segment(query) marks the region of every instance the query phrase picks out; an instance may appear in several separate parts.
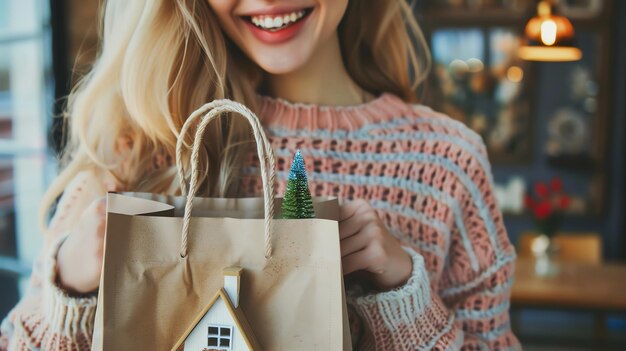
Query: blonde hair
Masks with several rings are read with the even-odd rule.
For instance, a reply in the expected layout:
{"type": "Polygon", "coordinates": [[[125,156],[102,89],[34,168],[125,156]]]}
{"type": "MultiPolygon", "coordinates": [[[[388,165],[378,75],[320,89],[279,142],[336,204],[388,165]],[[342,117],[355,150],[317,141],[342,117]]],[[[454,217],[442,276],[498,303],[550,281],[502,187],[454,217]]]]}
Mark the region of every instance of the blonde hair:
{"type": "MultiPolygon", "coordinates": [[[[42,224],[45,230],[49,210],[56,199],[80,171],[91,170],[100,178],[113,180],[121,190],[175,193],[180,192],[173,163],[166,159],[173,157],[178,134],[185,119],[203,103],[220,98],[228,98],[241,102],[255,110],[257,102],[257,91],[264,77],[263,72],[253,63],[223,34],[218,21],[207,1],[185,0],[107,0],[101,12],[100,34],[101,48],[91,71],[79,81],[68,97],[68,105],[64,116],[69,124],[68,142],[62,160],[63,168],[44,196],[40,212],[42,224]]],[[[350,75],[363,89],[376,95],[389,91],[409,102],[416,100],[416,90],[430,67],[430,55],[421,31],[406,0],[367,1],[351,0],[338,29],[343,57],[350,75]]],[[[213,122],[206,136],[201,156],[202,168],[200,193],[205,196],[236,196],[236,183],[238,172],[251,141],[248,126],[239,118],[213,122]]]]}

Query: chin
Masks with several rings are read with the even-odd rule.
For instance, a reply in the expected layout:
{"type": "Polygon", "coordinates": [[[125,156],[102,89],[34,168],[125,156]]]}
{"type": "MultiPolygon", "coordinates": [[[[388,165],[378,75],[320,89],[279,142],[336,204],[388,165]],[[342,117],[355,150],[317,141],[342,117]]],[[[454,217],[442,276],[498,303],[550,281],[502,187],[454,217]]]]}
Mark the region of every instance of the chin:
{"type": "Polygon", "coordinates": [[[264,71],[270,74],[276,75],[287,74],[297,71],[307,64],[310,55],[276,55],[273,53],[269,55],[253,55],[252,60],[264,71]]]}

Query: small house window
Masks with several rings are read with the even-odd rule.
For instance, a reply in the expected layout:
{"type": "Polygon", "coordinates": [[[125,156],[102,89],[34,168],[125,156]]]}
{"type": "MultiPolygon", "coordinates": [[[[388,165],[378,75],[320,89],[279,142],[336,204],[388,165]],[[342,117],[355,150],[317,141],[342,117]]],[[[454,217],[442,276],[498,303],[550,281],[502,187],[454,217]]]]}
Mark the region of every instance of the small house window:
{"type": "Polygon", "coordinates": [[[208,330],[208,347],[217,350],[232,350],[233,327],[231,326],[209,325],[208,330]]]}

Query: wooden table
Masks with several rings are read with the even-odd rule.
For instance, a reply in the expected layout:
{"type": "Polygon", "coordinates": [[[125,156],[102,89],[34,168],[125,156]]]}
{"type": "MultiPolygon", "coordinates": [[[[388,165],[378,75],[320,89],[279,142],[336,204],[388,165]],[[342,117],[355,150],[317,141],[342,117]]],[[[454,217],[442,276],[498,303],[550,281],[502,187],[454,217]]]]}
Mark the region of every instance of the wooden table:
{"type": "Polygon", "coordinates": [[[561,261],[554,261],[550,263],[554,268],[554,274],[544,276],[538,275],[535,271],[536,259],[528,257],[519,257],[516,263],[515,281],[512,288],[511,304],[516,307],[528,307],[582,309],[600,311],[626,311],[626,265],[605,263],[595,264],[561,261]]]}
{"type": "MultiPolygon", "coordinates": [[[[626,312],[626,264],[594,263],[586,263],[558,260],[551,262],[554,272],[550,275],[538,275],[535,270],[537,261],[532,257],[521,256],[517,259],[515,281],[512,288],[511,305],[511,320],[513,329],[521,335],[520,311],[528,308],[532,309],[582,311],[588,311],[593,312],[595,323],[593,338],[587,341],[589,347],[594,349],[600,345],[612,345],[607,337],[606,312],[626,312]]],[[[580,340],[567,341],[573,346],[579,346],[580,340]]],[[[555,340],[543,338],[541,342],[553,342],[555,340]]],[[[557,344],[561,346],[566,341],[559,339],[557,344]]]]}

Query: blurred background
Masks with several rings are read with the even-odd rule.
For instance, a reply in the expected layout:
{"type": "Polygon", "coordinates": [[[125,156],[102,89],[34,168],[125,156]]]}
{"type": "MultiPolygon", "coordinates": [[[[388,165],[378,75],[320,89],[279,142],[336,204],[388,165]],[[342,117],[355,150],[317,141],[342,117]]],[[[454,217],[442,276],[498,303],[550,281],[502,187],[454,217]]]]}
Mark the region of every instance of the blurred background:
{"type": "MultiPolygon", "coordinates": [[[[499,205],[502,209],[511,241],[516,244],[519,256],[511,304],[512,326],[527,350],[626,350],[626,191],[624,186],[626,162],[626,1],[612,0],[421,0],[415,2],[415,13],[423,28],[433,54],[433,70],[421,93],[423,102],[463,122],[482,136],[489,150],[499,205]]],[[[97,51],[96,15],[100,2],[96,0],[0,0],[0,319],[5,316],[24,291],[32,262],[42,245],[37,220],[39,199],[57,172],[56,154],[62,142],[62,127],[58,115],[74,79],[89,68],[97,51]]]]}

